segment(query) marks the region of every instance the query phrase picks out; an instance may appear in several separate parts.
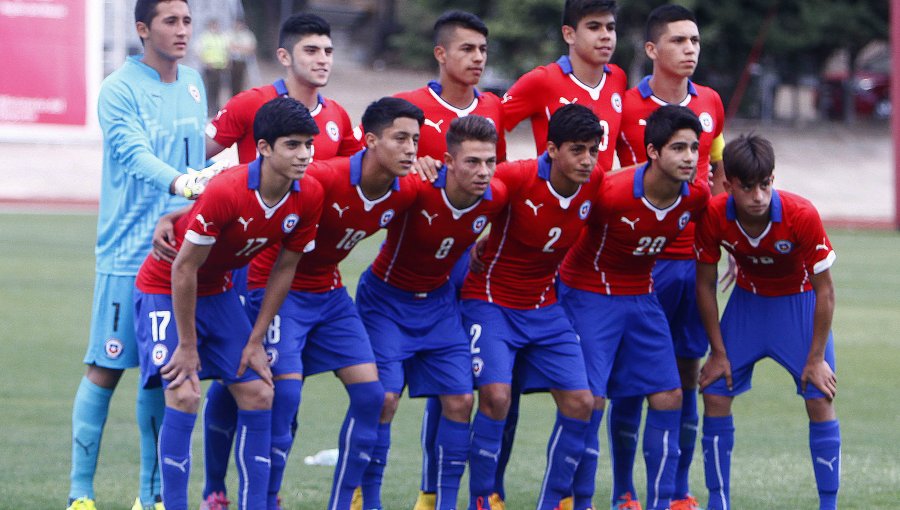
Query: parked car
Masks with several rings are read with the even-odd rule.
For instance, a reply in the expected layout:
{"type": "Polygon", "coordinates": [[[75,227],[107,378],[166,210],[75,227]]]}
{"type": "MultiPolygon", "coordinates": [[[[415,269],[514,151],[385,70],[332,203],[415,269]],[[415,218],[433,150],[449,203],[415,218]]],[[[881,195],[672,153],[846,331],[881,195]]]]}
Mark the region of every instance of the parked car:
{"type": "MultiPolygon", "coordinates": [[[[891,71],[890,51],[886,49],[877,48],[865,54],[861,53],[857,60],[857,68],[849,84],[854,101],[855,113],[860,116],[887,119],[891,114],[891,99],[890,95],[891,71]]],[[[843,87],[849,73],[844,70],[827,72],[823,76],[818,95],[821,108],[829,118],[838,119],[843,117],[844,107],[844,94],[843,87]]]]}

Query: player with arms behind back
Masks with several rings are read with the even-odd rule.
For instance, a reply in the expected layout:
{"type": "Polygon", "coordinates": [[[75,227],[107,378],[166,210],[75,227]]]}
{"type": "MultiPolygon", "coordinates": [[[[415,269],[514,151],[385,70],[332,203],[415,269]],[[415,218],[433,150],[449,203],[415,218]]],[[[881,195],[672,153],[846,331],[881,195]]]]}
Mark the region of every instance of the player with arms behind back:
{"type": "Polygon", "coordinates": [[[302,252],[312,247],[322,204],[322,187],[314,178],[306,178],[299,186],[311,157],[312,137],[318,130],[307,109],[293,98],[278,98],[259,108],[254,125],[260,159],[230,170],[213,180],[201,199],[174,224],[178,253],[173,263],[148,256],[138,273],[134,302],[136,334],[141,352],[142,383],[147,387],[162,384],[165,390],[166,410],[159,441],[159,455],[163,480],[163,501],[167,509],[186,510],[191,457],[191,436],[201,398],[199,379],[221,378],[237,401],[238,415],[236,426],[241,445],[235,452],[239,475],[238,509],[265,509],[270,468],[272,379],[263,342],[269,324],[286,295],[302,252]],[[229,270],[243,266],[268,246],[281,241],[283,248],[268,281],[268,290],[255,324],[251,325],[229,280],[229,270]]]}
{"type": "Polygon", "coordinates": [[[773,359],[792,374],[798,394],[803,397],[809,420],[809,444],[821,510],[836,510],[841,468],[841,446],[840,429],[833,404],[836,391],[834,344],[830,330],[836,301],[830,269],[836,257],[815,207],[807,200],[788,192],[773,189],[775,158],[771,143],[757,135],[748,135],[728,143],[722,153],[728,194],[715,197],[698,223],[695,247],[697,258],[697,296],[700,313],[710,341],[711,353],[701,372],[700,383],[704,398],[703,445],[707,488],[709,492],[708,510],[730,510],[730,469],[735,430],[731,407],[734,397],[750,389],[754,364],[765,356],[773,359]],[[738,270],[736,284],[720,322],[716,294],[716,270],[722,246],[734,257],[738,270]]]}

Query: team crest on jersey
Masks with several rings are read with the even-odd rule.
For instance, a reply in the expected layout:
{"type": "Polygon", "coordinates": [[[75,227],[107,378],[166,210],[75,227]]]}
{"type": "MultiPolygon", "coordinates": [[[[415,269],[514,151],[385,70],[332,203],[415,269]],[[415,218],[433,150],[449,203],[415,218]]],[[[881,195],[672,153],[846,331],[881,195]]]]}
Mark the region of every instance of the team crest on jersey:
{"type": "Polygon", "coordinates": [[[592,203],[589,199],[580,205],[579,212],[579,218],[583,220],[587,218],[591,208],[592,203]]]}
{"type": "Polygon", "coordinates": [[[380,227],[384,227],[392,220],[395,215],[395,211],[392,209],[387,209],[381,216],[379,222],[380,227]]]}
{"type": "Polygon", "coordinates": [[[268,363],[270,367],[274,367],[277,363],[279,358],[279,351],[275,348],[270,348],[266,350],[268,363]]]}
{"type": "Polygon", "coordinates": [[[483,231],[489,221],[485,215],[480,215],[474,220],[472,225],[472,229],[474,233],[479,234],[483,231]]]}
{"type": "Polygon", "coordinates": [[[200,103],[201,98],[200,93],[200,92],[197,86],[193,84],[190,84],[188,88],[190,94],[195,101],[195,102],[200,103]]]}
{"type": "Polygon", "coordinates": [[[678,226],[680,230],[683,230],[687,225],[691,218],[691,215],[689,211],[685,211],[680,217],[678,221],[678,226]]]}
{"type": "Polygon", "coordinates": [[[163,344],[156,344],[153,348],[151,355],[152,357],[152,361],[155,366],[162,366],[165,362],[167,358],[168,352],[167,347],[163,344]]]}
{"type": "Polygon", "coordinates": [[[473,374],[476,378],[480,376],[483,371],[484,366],[484,362],[482,358],[476,356],[472,358],[472,366],[473,374]]]}
{"type": "Polygon", "coordinates": [[[283,221],[282,228],[283,232],[287,234],[293,231],[299,221],[299,216],[295,214],[289,214],[283,221]]]}
{"type": "Polygon", "coordinates": [[[699,115],[699,118],[703,131],[709,133],[713,132],[714,127],[714,123],[711,115],[707,112],[704,112],[699,115]]]}
{"type": "Polygon", "coordinates": [[[337,124],[333,121],[328,121],[325,126],[325,130],[329,137],[333,142],[337,142],[340,136],[340,132],[337,124]]]}
{"type": "Polygon", "coordinates": [[[619,93],[613,93],[611,97],[611,104],[614,110],[618,113],[622,113],[622,99],[619,93]]]}
{"type": "Polygon", "coordinates": [[[793,245],[789,240],[779,240],[775,242],[774,246],[777,251],[782,254],[787,254],[792,251],[793,245]]]}
{"type": "Polygon", "coordinates": [[[110,359],[118,359],[121,355],[123,351],[123,344],[119,339],[115,338],[109,338],[105,343],[104,348],[106,356],[110,359]]]}

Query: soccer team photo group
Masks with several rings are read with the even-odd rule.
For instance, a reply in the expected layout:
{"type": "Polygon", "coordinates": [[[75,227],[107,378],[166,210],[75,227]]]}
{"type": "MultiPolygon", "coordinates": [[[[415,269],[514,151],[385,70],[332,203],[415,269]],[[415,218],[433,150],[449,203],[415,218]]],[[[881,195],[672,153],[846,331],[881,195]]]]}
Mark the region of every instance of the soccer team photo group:
{"type": "MultiPolygon", "coordinates": [[[[208,510],[318,508],[353,510],[564,510],[731,510],[733,492],[746,491],[751,482],[731,472],[753,445],[742,441],[742,400],[762,359],[777,362],[781,411],[790,410],[809,432],[789,441],[807,453],[788,459],[808,476],[794,491],[821,510],[836,510],[842,474],[842,438],[836,399],[834,246],[814,204],[778,185],[774,141],[765,130],[731,136],[719,92],[692,80],[700,59],[703,29],[691,8],[659,2],[642,22],[648,75],[630,76],[612,60],[618,42],[616,0],[558,0],[562,16],[553,35],[567,51],[519,76],[498,94],[481,89],[493,33],[479,16],[453,7],[429,20],[437,75],[419,88],[374,98],[366,83],[355,84],[354,97],[368,105],[356,119],[328,91],[333,66],[346,52],[314,5],[282,18],[273,59],[280,77],[256,84],[243,65],[257,49],[249,29],[231,40],[195,25],[190,0],[136,0],[131,30],[140,38],[141,53],[127,57],[100,85],[97,106],[103,153],[90,324],[83,376],[72,381],[70,478],[54,497],[69,510],[208,510]],[[339,408],[343,417],[323,421],[334,464],[329,486],[314,495],[291,492],[300,477],[297,461],[312,433],[300,416],[314,405],[339,408]],[[108,447],[110,409],[126,373],[138,375],[131,451],[108,447]],[[139,462],[139,479],[117,482],[137,489],[128,501],[111,501],[94,488],[98,471],[111,457],[131,453],[139,462]],[[344,387],[325,400],[307,401],[309,377],[329,373],[344,387]],[[403,480],[388,476],[406,445],[413,445],[420,467],[403,480]],[[511,131],[530,124],[528,158],[507,157],[511,131]],[[536,430],[526,410],[531,398],[545,398],[549,426],[536,430]],[[226,49],[232,54],[233,96],[218,98],[226,49]],[[398,507],[387,495],[399,483],[419,494],[398,507]],[[523,434],[542,454],[525,458],[519,442],[523,434]],[[203,57],[202,71],[184,64],[191,50],[203,57]],[[530,465],[531,478],[510,474],[518,463],[530,465]],[[347,257],[362,257],[362,266],[350,273],[347,257]],[[396,423],[401,418],[416,423],[417,432],[396,423]]],[[[763,478],[780,478],[776,465],[763,478]]]]}

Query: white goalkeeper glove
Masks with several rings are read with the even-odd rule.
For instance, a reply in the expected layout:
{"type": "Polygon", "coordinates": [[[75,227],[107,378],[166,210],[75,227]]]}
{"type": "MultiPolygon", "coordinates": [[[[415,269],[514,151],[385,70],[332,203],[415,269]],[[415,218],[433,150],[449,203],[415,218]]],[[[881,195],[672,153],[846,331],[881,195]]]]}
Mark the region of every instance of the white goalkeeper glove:
{"type": "Polygon", "coordinates": [[[198,198],[203,192],[211,179],[232,165],[228,162],[224,161],[218,161],[200,171],[188,168],[186,173],[181,175],[175,179],[173,186],[175,194],[192,200],[198,198]]]}

